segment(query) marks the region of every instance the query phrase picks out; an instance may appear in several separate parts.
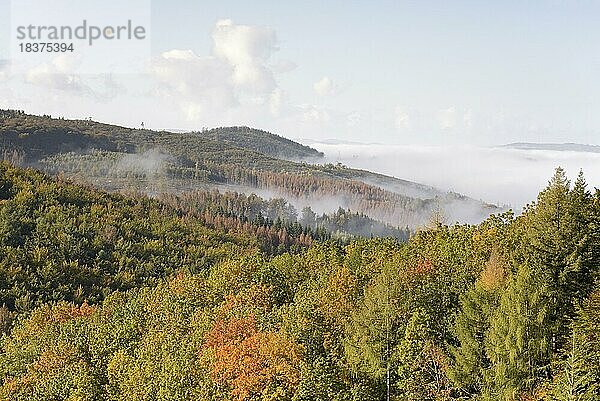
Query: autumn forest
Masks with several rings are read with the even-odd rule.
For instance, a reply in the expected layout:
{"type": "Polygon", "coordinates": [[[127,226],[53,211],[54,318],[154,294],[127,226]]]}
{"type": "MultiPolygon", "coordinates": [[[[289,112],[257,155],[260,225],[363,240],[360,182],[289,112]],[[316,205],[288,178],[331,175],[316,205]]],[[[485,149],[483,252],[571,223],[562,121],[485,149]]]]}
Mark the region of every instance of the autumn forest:
{"type": "Polygon", "coordinates": [[[548,185],[521,211],[506,210],[465,197],[347,167],[305,161],[323,156],[312,149],[262,131],[241,127],[217,129],[189,136],[127,129],[94,122],[57,119],[7,110],[0,113],[0,135],[4,161],[0,166],[0,400],[283,400],[295,401],[408,400],[553,401],[600,400],[600,192],[582,174],[570,181],[562,168],[548,172],[548,185]],[[298,205],[298,199],[315,199],[341,194],[344,201],[335,212],[320,211],[312,204],[298,205]],[[455,204],[468,205],[478,222],[460,222],[448,212],[455,204]],[[277,197],[259,196],[261,190],[277,191],[277,197]],[[138,155],[157,161],[144,166],[138,155]],[[410,186],[413,196],[401,191],[410,186]]]}

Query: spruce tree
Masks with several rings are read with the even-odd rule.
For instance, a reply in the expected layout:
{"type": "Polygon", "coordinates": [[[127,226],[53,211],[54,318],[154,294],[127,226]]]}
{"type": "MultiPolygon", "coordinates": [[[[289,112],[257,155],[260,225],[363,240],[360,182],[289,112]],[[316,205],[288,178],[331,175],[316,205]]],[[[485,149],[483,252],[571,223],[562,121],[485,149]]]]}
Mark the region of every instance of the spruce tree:
{"type": "Polygon", "coordinates": [[[539,269],[525,264],[520,267],[501,299],[499,307],[492,322],[486,348],[492,364],[491,368],[486,373],[486,385],[485,392],[489,399],[512,401],[521,393],[533,389],[541,377],[547,376],[550,362],[550,348],[552,331],[551,310],[548,302],[550,293],[547,279],[539,269]]]}
{"type": "Polygon", "coordinates": [[[586,338],[577,327],[574,327],[570,343],[570,348],[567,353],[566,358],[561,364],[561,372],[553,385],[548,397],[550,401],[595,401],[600,396],[598,382],[590,368],[590,364],[589,357],[584,354],[586,338]]]}
{"type": "Polygon", "coordinates": [[[564,357],[559,364],[559,373],[552,386],[549,395],[550,401],[584,401],[600,399],[600,334],[598,330],[600,323],[600,289],[596,289],[578,310],[577,316],[572,325],[572,332],[568,347],[564,353],[564,357]]]}
{"type": "Polygon", "coordinates": [[[501,294],[505,284],[507,272],[503,262],[495,252],[491,257],[480,277],[471,289],[460,296],[461,309],[456,319],[454,330],[459,345],[449,347],[453,358],[453,364],[449,372],[450,377],[454,383],[464,394],[479,394],[484,386],[484,371],[490,367],[490,361],[485,349],[485,339],[490,328],[492,318],[498,306],[501,294]]]}
{"type": "Polygon", "coordinates": [[[524,217],[525,231],[524,244],[525,252],[524,259],[536,263],[548,277],[550,296],[548,300],[551,306],[552,319],[556,322],[556,330],[552,336],[551,348],[555,353],[564,347],[568,334],[569,323],[574,316],[576,305],[588,295],[592,285],[594,272],[598,263],[594,255],[594,240],[591,228],[592,222],[592,200],[581,172],[572,189],[563,169],[558,167],[547,188],[539,194],[537,203],[526,210],[524,217]]]}

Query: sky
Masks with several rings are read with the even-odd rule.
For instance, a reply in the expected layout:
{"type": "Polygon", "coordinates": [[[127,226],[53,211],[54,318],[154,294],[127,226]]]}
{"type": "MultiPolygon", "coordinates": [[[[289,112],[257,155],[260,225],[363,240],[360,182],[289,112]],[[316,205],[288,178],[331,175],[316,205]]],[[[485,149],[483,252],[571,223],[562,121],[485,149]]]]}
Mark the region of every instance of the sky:
{"type": "MultiPolygon", "coordinates": [[[[457,146],[467,145],[486,146],[515,142],[572,142],[600,145],[600,24],[596,23],[600,10],[599,1],[312,1],[138,1],[110,9],[111,0],[91,1],[56,0],[51,6],[76,20],[82,16],[100,19],[99,7],[117,22],[127,18],[143,20],[149,30],[148,51],[137,57],[140,64],[134,71],[91,71],[89,67],[67,54],[52,55],[25,67],[7,48],[12,39],[16,13],[8,0],[0,0],[0,107],[22,109],[32,113],[76,118],[91,117],[96,120],[136,127],[143,121],[146,127],[191,130],[217,126],[248,125],[300,140],[332,139],[396,145],[457,146]]],[[[117,46],[105,49],[103,61],[124,57],[125,51],[117,46]]],[[[50,2],[41,0],[26,0],[37,5],[38,21],[48,17],[43,8],[50,2]]]]}

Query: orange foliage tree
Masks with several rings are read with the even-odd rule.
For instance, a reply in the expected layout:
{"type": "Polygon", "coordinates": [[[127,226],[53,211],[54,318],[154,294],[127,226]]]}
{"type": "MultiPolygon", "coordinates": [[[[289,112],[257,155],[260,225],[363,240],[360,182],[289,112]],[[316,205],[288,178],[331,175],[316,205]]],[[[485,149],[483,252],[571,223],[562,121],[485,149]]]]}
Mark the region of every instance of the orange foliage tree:
{"type": "Polygon", "coordinates": [[[212,354],[211,377],[218,385],[228,387],[234,399],[241,401],[253,399],[272,400],[286,400],[291,398],[300,381],[300,371],[302,360],[302,348],[282,332],[262,331],[258,329],[254,314],[247,317],[239,318],[234,317],[228,320],[218,320],[210,332],[206,335],[204,349],[212,354]]]}

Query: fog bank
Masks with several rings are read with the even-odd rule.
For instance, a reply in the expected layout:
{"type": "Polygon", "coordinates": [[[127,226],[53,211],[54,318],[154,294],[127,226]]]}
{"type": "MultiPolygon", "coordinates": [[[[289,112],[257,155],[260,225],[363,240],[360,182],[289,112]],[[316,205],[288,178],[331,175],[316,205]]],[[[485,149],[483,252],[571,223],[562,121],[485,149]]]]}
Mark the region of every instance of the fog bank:
{"type": "Polygon", "coordinates": [[[563,167],[572,180],[583,169],[589,188],[600,187],[600,153],[542,150],[527,150],[500,148],[489,148],[470,146],[443,146],[359,144],[307,142],[306,144],[325,153],[326,162],[341,162],[349,167],[365,169],[412,181],[434,186],[443,190],[454,191],[484,201],[501,205],[507,205],[518,211],[527,203],[535,199],[540,190],[544,188],[557,166],[563,167]]]}

